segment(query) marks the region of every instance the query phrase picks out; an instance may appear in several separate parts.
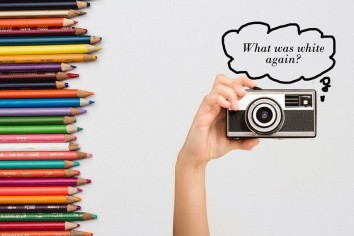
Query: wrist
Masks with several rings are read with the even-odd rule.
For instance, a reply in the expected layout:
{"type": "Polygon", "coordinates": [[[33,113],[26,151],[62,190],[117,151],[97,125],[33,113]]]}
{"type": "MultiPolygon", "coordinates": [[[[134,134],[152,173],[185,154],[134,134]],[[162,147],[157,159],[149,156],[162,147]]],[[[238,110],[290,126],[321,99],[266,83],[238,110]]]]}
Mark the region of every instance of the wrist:
{"type": "Polygon", "coordinates": [[[177,159],[176,164],[176,168],[184,168],[201,169],[205,169],[206,166],[208,162],[207,158],[202,157],[198,157],[192,154],[187,152],[182,148],[179,153],[177,159]]]}

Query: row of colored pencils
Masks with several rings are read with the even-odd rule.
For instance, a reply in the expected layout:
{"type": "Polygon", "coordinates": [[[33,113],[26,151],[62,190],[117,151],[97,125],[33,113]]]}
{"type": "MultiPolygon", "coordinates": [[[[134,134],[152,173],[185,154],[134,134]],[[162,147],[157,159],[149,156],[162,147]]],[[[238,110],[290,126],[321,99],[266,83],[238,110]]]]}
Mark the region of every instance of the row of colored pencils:
{"type": "Polygon", "coordinates": [[[93,95],[93,92],[76,89],[68,89],[69,84],[64,80],[78,78],[78,74],[68,73],[77,67],[68,63],[77,62],[91,62],[97,59],[96,55],[90,54],[101,49],[97,44],[101,41],[101,37],[86,35],[87,29],[73,27],[79,22],[71,18],[87,14],[82,9],[91,6],[89,2],[69,0],[0,0],[0,236],[10,235],[23,236],[89,236],[93,234],[74,230],[80,225],[73,222],[96,219],[97,215],[78,211],[82,208],[75,204],[82,198],[75,196],[83,191],[78,187],[92,182],[88,179],[80,178],[80,171],[70,168],[80,166],[80,160],[92,157],[92,154],[79,151],[80,147],[76,142],[77,138],[74,134],[83,128],[75,126],[76,116],[88,112],[80,107],[95,103],[85,98],[93,95]]]}

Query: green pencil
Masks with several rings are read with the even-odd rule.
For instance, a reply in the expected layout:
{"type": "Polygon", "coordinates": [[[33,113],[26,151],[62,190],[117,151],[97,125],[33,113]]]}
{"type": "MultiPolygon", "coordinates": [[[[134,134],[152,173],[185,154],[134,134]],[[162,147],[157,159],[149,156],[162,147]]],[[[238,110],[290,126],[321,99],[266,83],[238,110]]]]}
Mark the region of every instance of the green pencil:
{"type": "Polygon", "coordinates": [[[52,160],[48,161],[0,161],[0,169],[64,169],[69,168],[75,166],[79,166],[79,162],[66,161],[62,160],[52,160]]]}
{"type": "Polygon", "coordinates": [[[0,126],[4,126],[29,125],[65,125],[74,123],[76,121],[75,117],[67,116],[44,116],[40,117],[0,117],[0,126]]]}
{"type": "Polygon", "coordinates": [[[67,212],[63,213],[0,213],[0,222],[9,222],[13,221],[20,222],[26,221],[25,222],[33,221],[31,222],[46,221],[84,221],[93,219],[97,219],[97,215],[88,213],[80,212],[67,212]]]}
{"type": "Polygon", "coordinates": [[[0,134],[70,134],[82,130],[82,128],[73,126],[71,125],[33,125],[29,126],[0,126],[0,134]]]}

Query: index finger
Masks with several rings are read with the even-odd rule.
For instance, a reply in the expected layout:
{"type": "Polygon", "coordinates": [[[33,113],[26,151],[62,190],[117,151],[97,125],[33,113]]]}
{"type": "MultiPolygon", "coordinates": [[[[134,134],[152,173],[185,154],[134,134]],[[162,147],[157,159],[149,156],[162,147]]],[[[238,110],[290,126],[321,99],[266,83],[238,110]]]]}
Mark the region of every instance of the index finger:
{"type": "Polygon", "coordinates": [[[243,87],[247,87],[251,89],[255,87],[256,85],[256,83],[252,80],[247,77],[241,77],[236,79],[232,82],[240,85],[243,87]]]}

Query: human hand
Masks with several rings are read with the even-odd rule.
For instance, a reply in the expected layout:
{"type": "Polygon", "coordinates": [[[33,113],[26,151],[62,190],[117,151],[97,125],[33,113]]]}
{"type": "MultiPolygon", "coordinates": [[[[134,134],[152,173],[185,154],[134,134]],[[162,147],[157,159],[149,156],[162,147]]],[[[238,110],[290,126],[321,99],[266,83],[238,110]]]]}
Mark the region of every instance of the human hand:
{"type": "Polygon", "coordinates": [[[231,79],[223,75],[217,75],[212,90],[203,100],[198,110],[184,144],[179,154],[178,162],[183,161],[184,163],[188,163],[194,166],[205,165],[209,160],[218,158],[232,150],[238,149],[245,150],[250,150],[259,143],[259,139],[231,140],[226,137],[226,109],[238,110],[238,102],[246,93],[244,87],[252,88],[256,86],[255,82],[245,77],[235,79],[231,79]]]}

